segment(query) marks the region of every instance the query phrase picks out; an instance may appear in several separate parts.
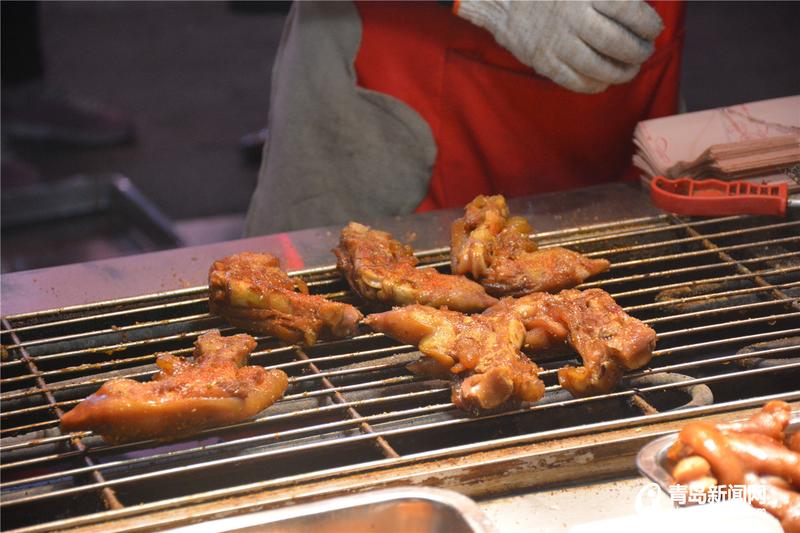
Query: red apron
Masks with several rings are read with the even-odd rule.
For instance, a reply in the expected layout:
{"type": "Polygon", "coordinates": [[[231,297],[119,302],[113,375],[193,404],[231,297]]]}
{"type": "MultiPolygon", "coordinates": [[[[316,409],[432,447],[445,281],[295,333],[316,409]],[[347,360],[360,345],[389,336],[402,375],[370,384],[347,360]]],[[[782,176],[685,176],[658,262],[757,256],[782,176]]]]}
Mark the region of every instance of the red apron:
{"type": "Polygon", "coordinates": [[[652,2],[666,26],[656,42],[656,50],[632,82],[613,86],[599,95],[577,94],[561,87],[517,61],[512,54],[496,43],[490,33],[453,14],[448,8],[432,2],[356,2],[364,30],[355,65],[359,86],[394,96],[415,109],[430,125],[437,147],[437,156],[428,193],[417,211],[462,206],[479,194],[502,194],[512,197],[585,186],[622,179],[635,179],[637,174],[631,164],[633,127],[641,120],[673,114],[677,111],[685,5],[681,2],[652,2]]]}

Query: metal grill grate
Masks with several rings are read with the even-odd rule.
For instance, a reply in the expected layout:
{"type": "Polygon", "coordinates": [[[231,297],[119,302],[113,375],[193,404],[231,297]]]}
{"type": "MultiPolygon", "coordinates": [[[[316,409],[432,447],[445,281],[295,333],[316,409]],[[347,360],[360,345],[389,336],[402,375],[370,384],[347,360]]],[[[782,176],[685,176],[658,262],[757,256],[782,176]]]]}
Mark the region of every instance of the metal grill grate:
{"type": "MultiPolygon", "coordinates": [[[[291,378],[286,396],[255,419],[171,443],[143,442],[110,446],[88,431],[62,435],[58,429],[59,417],[113,376],[146,379],[156,371],[154,352],[188,355],[196,335],[212,327],[237,332],[207,313],[204,287],[3,318],[2,405],[0,435],[2,506],[5,527],[70,525],[102,520],[112,510],[169,501],[177,506],[212,491],[235,491],[249,486],[276,487],[446,455],[456,449],[462,453],[615,427],[629,427],[690,407],[746,404],[770,395],[797,400],[800,371],[800,222],[738,216],[704,220],[681,219],[665,215],[538,234],[540,247],[565,246],[612,261],[611,271],[581,287],[605,288],[628,312],[653,326],[660,338],[650,367],[630,374],[616,393],[575,400],[558,387],[555,372],[569,360],[539,359],[548,393],[540,403],[472,419],[450,404],[448,383],[423,380],[408,373],[404,366],[419,355],[415,349],[366,330],[354,338],[307,347],[289,346],[262,336],[250,363],[284,370],[291,378]]],[[[358,303],[332,267],[299,272],[314,293],[358,303]]],[[[420,253],[422,262],[447,270],[447,248],[420,253]]]]}

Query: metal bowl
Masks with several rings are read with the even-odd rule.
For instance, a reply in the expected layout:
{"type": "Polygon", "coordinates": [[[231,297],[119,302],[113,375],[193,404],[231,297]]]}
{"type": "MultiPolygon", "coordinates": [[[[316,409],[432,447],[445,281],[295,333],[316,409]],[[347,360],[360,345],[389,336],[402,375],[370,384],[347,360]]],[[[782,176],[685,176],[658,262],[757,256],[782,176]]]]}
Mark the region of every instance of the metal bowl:
{"type": "Polygon", "coordinates": [[[279,509],[248,514],[205,522],[169,530],[174,533],[195,533],[209,531],[231,533],[374,533],[378,530],[382,533],[493,533],[497,531],[471,498],[451,491],[427,488],[399,488],[374,491],[279,509]]]}

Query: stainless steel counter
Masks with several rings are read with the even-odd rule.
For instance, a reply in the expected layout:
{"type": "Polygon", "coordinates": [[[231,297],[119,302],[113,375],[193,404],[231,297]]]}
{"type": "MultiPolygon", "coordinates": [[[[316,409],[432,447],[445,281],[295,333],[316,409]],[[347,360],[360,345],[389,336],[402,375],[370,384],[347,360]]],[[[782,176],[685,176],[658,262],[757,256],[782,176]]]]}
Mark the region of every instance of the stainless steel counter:
{"type": "Polygon", "coordinates": [[[672,506],[669,497],[659,490],[653,490],[653,483],[642,477],[635,477],[544,491],[538,491],[499,498],[490,499],[478,502],[481,509],[498,529],[503,532],[532,531],[539,533],[559,533],[567,531],[574,526],[596,521],[633,515],[637,513],[637,498],[640,502],[639,509],[645,513],[669,510],[672,506]]]}

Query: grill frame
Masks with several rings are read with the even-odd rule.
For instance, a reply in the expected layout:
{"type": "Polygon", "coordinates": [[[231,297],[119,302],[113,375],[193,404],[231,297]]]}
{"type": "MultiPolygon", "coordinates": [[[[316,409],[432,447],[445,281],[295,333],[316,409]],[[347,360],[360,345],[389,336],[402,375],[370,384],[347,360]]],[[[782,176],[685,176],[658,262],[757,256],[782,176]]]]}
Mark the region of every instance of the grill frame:
{"type": "MultiPolygon", "coordinates": [[[[360,389],[337,387],[330,379],[366,372],[364,368],[336,370],[326,370],[323,366],[337,359],[352,358],[353,353],[337,354],[330,356],[309,357],[304,350],[294,347],[277,347],[272,353],[295,352],[299,361],[287,361],[270,367],[306,366],[312,371],[305,378],[293,381],[296,383],[319,379],[324,388],[331,389],[313,396],[332,395],[331,403],[324,407],[331,411],[345,410],[349,419],[343,417],[346,424],[354,426],[361,441],[374,441],[386,457],[379,460],[320,471],[234,487],[162,501],[141,504],[134,507],[115,506],[116,497],[110,489],[112,485],[120,486],[119,480],[106,481],[100,472],[109,468],[105,465],[92,463],[92,448],[87,449],[82,440],[89,436],[86,432],[74,434],[74,457],[81,457],[85,462],[84,470],[93,476],[95,487],[105,492],[103,496],[111,510],[35,526],[28,530],[43,530],[42,528],[92,525],[107,520],[122,520],[127,516],[150,512],[163,508],[181,508],[201,502],[205,505],[212,501],[255,492],[267,497],[260,505],[277,505],[289,501],[289,493],[294,500],[299,495],[290,489],[293,483],[316,484],[323,478],[329,479],[330,487],[321,486],[318,493],[323,494],[389,484],[402,467],[412,471],[423,466],[430,472],[458,472],[448,486],[475,495],[483,495],[525,486],[532,487],[538,484],[589,479],[586,464],[580,462],[587,452],[600,456],[592,459],[592,474],[608,475],[632,469],[632,458],[629,466],[625,467],[625,458],[630,459],[641,444],[640,440],[676,426],[680,420],[698,416],[709,416],[733,412],[741,415],[741,410],[753,408],[774,396],[793,401],[800,399],[800,394],[797,390],[734,401],[718,403],[705,407],[631,417],[512,437],[498,438],[490,441],[453,446],[426,452],[397,454],[386,440],[410,430],[402,428],[376,432],[372,427],[382,414],[361,415],[357,409],[370,408],[370,400],[348,401],[345,395],[360,389]],[[563,468],[559,467],[560,474],[553,474],[550,479],[529,480],[518,486],[508,480],[500,483],[497,470],[486,482],[477,483],[484,488],[476,489],[474,483],[463,480],[476,472],[486,474],[499,465],[508,466],[516,461],[526,465],[525,472],[537,471],[536,461],[558,461],[557,457],[563,457],[563,468]],[[346,489],[331,488],[351,477],[361,479],[361,484],[352,484],[346,489]],[[460,466],[449,465],[456,456],[465,463],[460,466]],[[596,468],[605,462],[615,465],[614,469],[596,468]],[[481,454],[499,453],[490,459],[480,460],[481,454]],[[553,446],[540,446],[545,442],[554,442],[553,446]],[[586,437],[599,434],[607,436],[602,438],[586,437]],[[603,455],[611,449],[616,455],[603,455]],[[541,455],[546,448],[548,455],[541,455]],[[366,481],[361,476],[369,476],[366,481]]],[[[698,316],[712,316],[736,310],[757,310],[763,308],[787,306],[793,308],[784,313],[742,319],[737,323],[727,322],[698,328],[659,333],[660,342],[671,337],[688,336],[727,329],[733,326],[745,327],[772,321],[800,317],[800,301],[797,296],[788,296],[785,291],[800,288],[800,280],[774,285],[767,281],[772,275],[794,274],[800,267],[776,268],[755,272],[747,266],[765,262],[797,257],[800,251],[790,251],[744,260],[733,257],[728,253],[741,251],[745,244],[719,245],[717,241],[746,234],[800,227],[800,221],[788,221],[764,223],[742,230],[717,231],[710,234],[699,233],[697,229],[716,225],[757,220],[747,217],[724,217],[716,219],[694,221],[666,215],[653,216],[540,233],[536,236],[544,248],[561,244],[579,249],[604,241],[672,232],[684,231],[689,236],[681,239],[630,245],[604,250],[587,250],[587,255],[612,258],[612,271],[666,261],[673,259],[645,258],[614,262],[614,256],[635,253],[677,245],[700,244],[701,248],[687,254],[678,254],[674,259],[681,260],[706,256],[717,257],[720,263],[663,270],[656,275],[636,275],[603,281],[591,281],[582,287],[601,287],[650,281],[655,277],[667,277],[694,274],[702,271],[729,268],[735,271],[734,275],[702,278],[703,285],[733,279],[747,282],[754,285],[730,291],[734,297],[768,292],[774,299],[731,308],[711,309],[682,315],[671,315],[649,319],[652,324],[666,324],[698,316]]],[[[72,405],[67,402],[58,402],[53,395],[63,390],[48,385],[42,380],[60,376],[59,370],[40,370],[36,365],[37,361],[47,364],[74,356],[69,350],[45,355],[28,353],[31,348],[35,350],[53,343],[81,343],[87,339],[104,335],[124,335],[135,331],[171,327],[175,323],[156,319],[147,324],[132,324],[128,327],[107,329],[99,332],[62,337],[56,341],[39,342],[35,339],[26,343],[15,337],[16,332],[27,334],[46,328],[26,323],[54,316],[67,316],[65,326],[79,324],[88,320],[73,315],[105,308],[116,308],[166,300],[168,306],[194,305],[202,302],[203,287],[192,288],[52,310],[8,316],[3,319],[4,335],[10,335],[15,344],[7,347],[21,355],[23,361],[15,366],[28,365],[32,377],[14,376],[3,379],[3,384],[13,384],[29,379],[34,379],[39,387],[48,391],[45,396],[50,404],[55,403],[55,410],[72,405]],[[24,324],[10,334],[11,322],[24,324]],[[188,298],[189,304],[182,304],[180,298],[188,298]]],[[[700,344],[661,348],[656,351],[655,366],[659,372],[690,370],[709,364],[727,363],[759,355],[770,355],[800,352],[798,348],[769,349],[747,354],[734,354],[698,361],[687,361],[666,365],[659,364],[662,357],[688,351],[732,343],[730,339],[717,338],[700,344]]],[[[552,404],[537,405],[505,413],[488,415],[479,420],[507,417],[532,411],[567,408],[589,402],[596,402],[627,397],[636,397],[649,392],[681,388],[688,385],[681,383],[624,390],[592,399],[562,400],[552,404]]],[[[729,373],[735,380],[745,376],[759,376],[790,371],[794,375],[800,371],[800,362],[789,362],[781,366],[747,369],[729,373]]],[[[311,288],[318,288],[330,282],[334,267],[322,267],[291,273],[306,278],[311,288]]],[[[428,249],[418,255],[428,264],[443,266],[443,255],[449,252],[447,248],[428,249]]],[[[676,304],[668,302],[652,302],[625,306],[633,312],[649,312],[676,304]]],[[[650,287],[610,293],[618,298],[636,299],[657,291],[650,287]]],[[[800,242],[800,235],[790,235],[782,238],[761,240],[769,245],[800,242]]],[[[695,378],[694,383],[715,383],[726,379],[724,374],[695,378]]],[[[408,478],[409,482],[422,479],[422,484],[430,484],[430,476],[426,477],[424,468],[408,478]]],[[[686,297],[680,304],[690,304],[708,299],[706,294],[686,297]]],[[[118,349],[117,344],[93,348],[91,353],[96,354],[118,349]]],[[[125,343],[126,350],[149,345],[140,339],[125,343]]],[[[687,283],[657,285],[659,291],[681,288],[687,283]]],[[[338,290],[326,294],[339,298],[352,298],[348,291],[338,290]]],[[[122,309],[116,309],[113,315],[102,318],[116,319],[130,313],[122,309]]],[[[412,347],[394,345],[382,350],[389,351],[409,351],[412,347]]],[[[16,395],[5,392],[0,396],[5,402],[25,397],[16,395]]],[[[652,369],[629,374],[628,378],[658,373],[652,369]]],[[[750,340],[756,341],[775,336],[775,331],[757,335],[750,340]]],[[[448,411],[449,407],[434,403],[429,412],[448,411]]],[[[800,328],[789,328],[777,332],[800,336],[800,328]]],[[[476,420],[456,419],[445,424],[471,424],[476,420]]],[[[243,462],[241,457],[231,456],[226,459],[232,464],[243,462]]],[[[420,390],[420,398],[438,393],[420,390]]],[[[543,375],[552,377],[556,369],[550,367],[543,375]]],[[[368,339],[380,337],[377,333],[360,336],[368,339]]],[[[262,349],[254,353],[255,358],[266,356],[262,349]]],[[[21,449],[24,445],[13,448],[4,447],[6,452],[21,449]]],[[[222,512],[225,508],[212,505],[214,512],[222,512]]],[[[144,305],[162,311],[161,305],[144,305]]],[[[150,371],[133,375],[144,378],[150,371]]],[[[201,435],[212,434],[219,430],[208,430],[201,435]]],[[[153,356],[141,356],[137,363],[153,356]]],[[[186,353],[188,348],[180,348],[178,353],[186,353]]],[[[306,497],[311,497],[316,493],[310,490],[306,497]]],[[[79,352],[89,353],[89,350],[79,348],[79,352]]],[[[14,366],[4,361],[3,367],[14,366]]],[[[371,403],[384,401],[379,397],[371,403]]],[[[556,389],[551,386],[548,390],[553,393],[556,389]]],[[[97,320],[99,315],[95,314],[92,319],[97,320]]],[[[271,417],[269,409],[265,417],[271,417]]],[[[326,347],[336,343],[325,343],[326,347]]],[[[234,512],[232,508],[223,512],[234,512]]],[[[507,473],[500,477],[509,478],[507,473]]],[[[192,517],[200,516],[193,512],[192,517]]]]}

